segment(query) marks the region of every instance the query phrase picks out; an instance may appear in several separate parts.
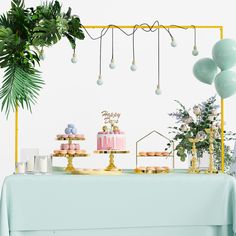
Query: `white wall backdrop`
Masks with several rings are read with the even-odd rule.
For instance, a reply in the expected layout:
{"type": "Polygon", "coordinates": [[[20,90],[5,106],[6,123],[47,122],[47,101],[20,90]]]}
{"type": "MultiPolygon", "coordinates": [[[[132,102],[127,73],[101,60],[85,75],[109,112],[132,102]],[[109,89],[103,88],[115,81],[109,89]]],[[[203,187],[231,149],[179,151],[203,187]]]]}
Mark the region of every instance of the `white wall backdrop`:
{"type": "MultiPolygon", "coordinates": [[[[96,83],[98,75],[99,41],[91,41],[88,36],[78,44],[77,53],[79,59],[77,65],[70,62],[72,51],[68,42],[64,39],[59,43],[51,48],[45,49],[46,59],[41,66],[42,76],[46,83],[34,108],[32,114],[26,111],[20,111],[19,118],[19,142],[20,148],[39,148],[41,154],[48,154],[59,147],[60,143],[55,141],[55,135],[64,131],[65,126],[69,123],[75,123],[80,133],[85,133],[87,140],[80,145],[89,152],[93,158],[75,161],[77,166],[103,167],[106,163],[107,159],[92,154],[96,147],[96,133],[100,130],[103,123],[101,115],[102,110],[116,111],[121,113],[120,126],[127,134],[127,145],[131,153],[125,157],[117,157],[117,164],[124,168],[134,168],[135,142],[142,136],[154,129],[168,136],[168,126],[173,125],[175,121],[167,115],[177,108],[177,104],[172,100],[176,99],[182,102],[187,106],[191,106],[202,101],[215,94],[214,86],[205,85],[197,81],[192,74],[192,66],[197,59],[211,56],[211,49],[214,43],[219,40],[219,30],[213,29],[197,29],[198,48],[200,53],[198,57],[193,57],[191,53],[193,45],[193,30],[172,29],[171,31],[175,37],[178,44],[178,48],[171,48],[169,35],[161,29],[161,81],[163,93],[160,97],[155,95],[155,89],[157,81],[157,33],[146,33],[140,30],[136,33],[136,59],[138,70],[132,73],[129,68],[132,60],[132,38],[124,36],[116,29],[115,34],[115,57],[117,68],[111,71],[108,67],[111,55],[111,31],[103,40],[102,70],[104,85],[99,88],[96,83]]],[[[68,0],[61,1],[65,10],[71,5],[74,13],[79,15],[84,25],[103,25],[111,24],[128,25],[139,24],[145,22],[151,24],[157,19],[163,24],[193,25],[224,25],[224,37],[236,38],[235,23],[235,11],[233,7],[234,0],[226,0],[223,6],[213,1],[158,1],[154,0],[140,1],[124,1],[112,2],[107,0],[93,1],[89,0],[83,1],[68,0]]],[[[12,113],[7,121],[5,115],[1,112],[0,117],[0,185],[5,177],[14,171],[14,117],[12,113]]],[[[236,96],[225,100],[226,129],[236,131],[235,123],[236,115],[234,111],[236,96]]],[[[10,6],[10,0],[1,0],[0,5],[0,13],[7,11],[10,6]]],[[[25,0],[28,7],[40,4],[41,1],[25,0]]],[[[98,36],[101,32],[97,30],[90,30],[91,35],[98,36]]],[[[177,160],[177,164],[180,168],[186,165],[177,160]]],[[[4,72],[0,69],[0,78],[4,72]]]]}

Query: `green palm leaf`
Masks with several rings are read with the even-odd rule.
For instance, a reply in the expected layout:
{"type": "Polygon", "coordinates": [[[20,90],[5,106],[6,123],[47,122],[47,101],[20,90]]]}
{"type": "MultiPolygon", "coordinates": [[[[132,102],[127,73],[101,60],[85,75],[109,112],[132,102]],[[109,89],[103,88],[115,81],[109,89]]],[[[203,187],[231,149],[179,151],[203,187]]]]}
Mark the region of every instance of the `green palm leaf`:
{"type": "Polygon", "coordinates": [[[23,69],[16,65],[11,65],[5,70],[5,74],[3,83],[2,87],[0,91],[0,100],[2,100],[1,111],[5,110],[5,114],[9,115],[10,110],[14,111],[16,106],[19,105],[23,108],[26,106],[31,112],[31,106],[36,103],[37,97],[41,88],[44,83],[40,78],[40,73],[32,67],[27,71],[23,70],[23,69]]]}

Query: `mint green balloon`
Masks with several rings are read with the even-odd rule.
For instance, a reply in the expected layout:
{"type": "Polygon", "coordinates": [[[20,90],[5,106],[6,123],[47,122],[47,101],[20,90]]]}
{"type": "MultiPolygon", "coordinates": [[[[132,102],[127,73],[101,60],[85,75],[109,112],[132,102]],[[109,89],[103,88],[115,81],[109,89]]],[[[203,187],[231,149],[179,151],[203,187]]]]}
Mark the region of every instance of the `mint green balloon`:
{"type": "Polygon", "coordinates": [[[223,39],[219,41],[213,46],[212,53],[212,55],[213,59],[217,65],[221,70],[226,70],[231,68],[236,65],[236,41],[232,39],[223,39]]]}
{"type": "Polygon", "coordinates": [[[193,70],[194,76],[200,81],[207,84],[212,84],[212,83],[214,80],[217,73],[217,67],[214,61],[210,58],[203,58],[199,60],[194,64],[193,70]]]}
{"type": "Polygon", "coordinates": [[[221,72],[216,76],[215,81],[215,87],[217,91],[221,98],[227,98],[235,94],[236,92],[236,73],[232,71],[228,70],[226,70],[221,72]]]}

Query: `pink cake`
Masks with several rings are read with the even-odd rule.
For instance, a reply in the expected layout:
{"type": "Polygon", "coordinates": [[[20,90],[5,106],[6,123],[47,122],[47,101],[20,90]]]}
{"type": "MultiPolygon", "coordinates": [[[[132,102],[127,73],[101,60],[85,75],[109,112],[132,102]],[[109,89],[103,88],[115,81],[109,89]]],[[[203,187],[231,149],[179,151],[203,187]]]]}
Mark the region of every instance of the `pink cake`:
{"type": "Polygon", "coordinates": [[[124,132],[118,131],[114,131],[108,132],[102,131],[104,132],[98,132],[97,137],[97,150],[126,150],[126,140],[124,132]]]}

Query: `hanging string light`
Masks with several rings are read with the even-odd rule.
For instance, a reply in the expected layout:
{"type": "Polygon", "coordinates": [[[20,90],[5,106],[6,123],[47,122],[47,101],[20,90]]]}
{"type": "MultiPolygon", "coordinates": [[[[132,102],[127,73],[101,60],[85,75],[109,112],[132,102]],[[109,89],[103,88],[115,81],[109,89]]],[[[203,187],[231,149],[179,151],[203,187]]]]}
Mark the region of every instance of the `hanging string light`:
{"type": "Polygon", "coordinates": [[[71,57],[71,61],[73,64],[77,63],[78,59],[76,53],[75,54],[75,50],[74,48],[72,59],[71,57]]]}
{"type": "MultiPolygon", "coordinates": [[[[135,33],[139,28],[146,32],[153,32],[158,31],[158,41],[157,39],[158,47],[158,51],[157,58],[158,60],[157,65],[157,69],[158,83],[155,92],[157,95],[161,94],[160,79],[160,28],[164,28],[169,35],[171,39],[171,46],[176,48],[177,44],[175,38],[174,38],[169,29],[167,29],[164,25],[160,25],[159,21],[157,19],[152,25],[146,24],[148,23],[143,23],[139,25],[136,24],[133,28],[133,31],[130,33],[128,33],[120,27],[116,25],[111,24],[104,28],[101,32],[100,36],[96,37],[91,36],[87,29],[82,24],[82,27],[90,38],[93,40],[100,40],[100,44],[99,65],[99,74],[97,82],[98,86],[103,84],[102,75],[102,39],[111,27],[112,31],[112,56],[111,61],[109,65],[110,68],[113,69],[115,68],[114,55],[114,29],[116,28],[118,29],[127,36],[132,36],[132,52],[133,56],[132,60],[132,64],[130,68],[132,71],[136,71],[137,69],[135,57],[135,33]],[[158,24],[158,27],[156,27],[156,24],[158,24]]],[[[192,27],[194,30],[194,47],[192,53],[195,56],[199,55],[198,54],[197,45],[196,40],[197,42],[196,32],[196,28],[193,24],[192,27]]],[[[188,30],[188,27],[184,27],[176,25],[170,25],[180,28],[188,30]]]]}
{"type": "Polygon", "coordinates": [[[131,71],[136,71],[137,69],[135,58],[135,33],[136,29],[135,31],[136,25],[133,29],[132,40],[132,63],[131,68],[130,66],[131,71]]]}
{"type": "Polygon", "coordinates": [[[157,72],[158,82],[157,87],[155,91],[156,95],[160,95],[162,93],[160,85],[160,30],[158,27],[157,36],[157,72]]]}
{"type": "Polygon", "coordinates": [[[114,28],[112,28],[112,54],[111,61],[109,65],[110,69],[115,69],[116,66],[114,60],[114,28]]]}
{"type": "Polygon", "coordinates": [[[43,47],[42,47],[39,53],[39,59],[41,60],[45,60],[46,57],[44,51],[43,47]]]}
{"type": "Polygon", "coordinates": [[[193,56],[197,56],[199,53],[197,47],[197,37],[196,28],[193,24],[192,26],[194,30],[194,44],[193,48],[192,53],[193,56]]]}
{"type": "MultiPolygon", "coordinates": [[[[103,84],[102,75],[102,36],[100,38],[100,44],[99,59],[99,74],[97,82],[98,85],[102,85],[103,84]]],[[[104,30],[105,29],[102,29],[101,34],[102,35],[102,34],[104,30]]]]}

